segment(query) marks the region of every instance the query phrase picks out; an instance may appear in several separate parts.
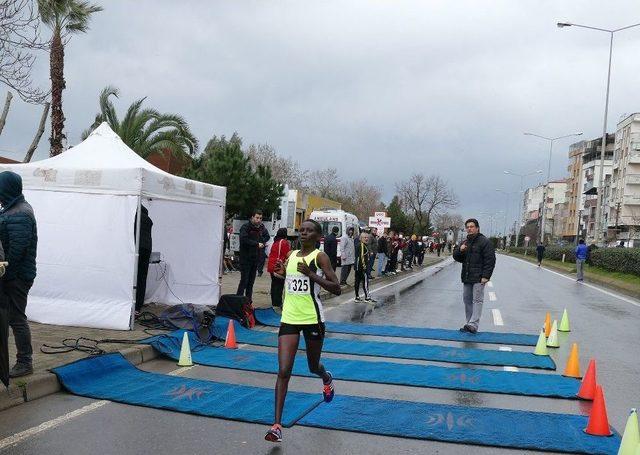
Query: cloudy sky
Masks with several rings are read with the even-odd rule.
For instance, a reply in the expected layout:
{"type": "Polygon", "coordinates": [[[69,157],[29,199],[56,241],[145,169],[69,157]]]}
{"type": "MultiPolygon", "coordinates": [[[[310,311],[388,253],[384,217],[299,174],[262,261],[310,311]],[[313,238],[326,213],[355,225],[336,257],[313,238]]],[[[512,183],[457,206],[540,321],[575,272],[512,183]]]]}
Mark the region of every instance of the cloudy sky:
{"type": "MultiPolygon", "coordinates": [[[[557,29],[556,22],[566,21],[612,29],[640,22],[640,4],[636,1],[357,1],[216,1],[114,0],[96,2],[106,9],[94,17],[89,34],[74,37],[66,50],[64,106],[68,138],[73,145],[94,118],[99,91],[110,83],[122,91],[117,105],[122,113],[133,100],[146,95],[148,106],[185,116],[203,145],[212,136],[238,132],[247,143],[270,143],[281,155],[293,157],[308,169],[336,166],[345,180],[365,177],[382,189],[386,202],[394,195],[395,183],[415,172],[442,175],[451,185],[460,198],[459,214],[478,217],[488,231],[488,217],[479,213],[506,210],[506,198],[494,190],[518,191],[521,180],[502,174],[505,168],[521,174],[547,168],[548,143],[522,134],[525,130],[552,137],[582,130],[587,140],[601,135],[608,52],[608,34],[576,28],[557,29]]],[[[623,114],[640,111],[640,27],[615,35],[609,126],[611,132],[623,114]]],[[[15,99],[0,144],[0,154],[21,160],[36,128],[41,109],[15,99]]],[[[562,178],[566,173],[569,139],[555,145],[551,178],[562,178]]],[[[48,82],[48,61],[44,55],[34,76],[44,87],[48,82]]],[[[34,159],[47,158],[47,132],[34,159]]],[[[509,218],[513,220],[517,201],[512,195],[509,218]]],[[[538,182],[540,178],[528,178],[528,186],[538,182]]]]}

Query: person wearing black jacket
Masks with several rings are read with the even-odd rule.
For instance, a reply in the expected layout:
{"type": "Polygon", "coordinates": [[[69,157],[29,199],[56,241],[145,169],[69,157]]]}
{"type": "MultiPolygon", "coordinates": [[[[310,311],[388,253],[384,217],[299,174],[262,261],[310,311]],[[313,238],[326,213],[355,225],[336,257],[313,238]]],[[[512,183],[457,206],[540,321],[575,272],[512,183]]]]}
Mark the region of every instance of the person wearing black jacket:
{"type": "Polygon", "coordinates": [[[479,222],[475,219],[468,219],[465,223],[467,234],[467,239],[454,249],[453,256],[454,260],[463,263],[461,277],[463,284],[463,297],[467,322],[459,331],[477,333],[483,306],[485,284],[490,280],[495,266],[496,258],[493,245],[484,235],[479,232],[479,222]]]}
{"type": "Polygon", "coordinates": [[[334,226],[331,233],[325,238],[324,243],[324,250],[325,254],[329,257],[331,265],[334,271],[336,270],[337,266],[337,235],[339,232],[339,226],[334,226]]]}
{"type": "Polygon", "coordinates": [[[270,237],[266,228],[262,223],[262,211],[255,210],[250,220],[241,227],[239,236],[240,244],[240,261],[241,277],[236,295],[245,295],[252,302],[252,293],[257,271],[259,259],[259,254],[264,255],[264,248],[270,237]]]}
{"type": "MultiPolygon", "coordinates": [[[[152,230],[153,222],[149,216],[148,209],[143,205],[141,205],[140,222],[141,220],[140,229],[139,256],[136,283],[136,294],[135,309],[136,313],[140,312],[144,303],[149,265],[152,248],[152,230]]],[[[134,222],[134,236],[137,235],[137,216],[134,222]]]]}

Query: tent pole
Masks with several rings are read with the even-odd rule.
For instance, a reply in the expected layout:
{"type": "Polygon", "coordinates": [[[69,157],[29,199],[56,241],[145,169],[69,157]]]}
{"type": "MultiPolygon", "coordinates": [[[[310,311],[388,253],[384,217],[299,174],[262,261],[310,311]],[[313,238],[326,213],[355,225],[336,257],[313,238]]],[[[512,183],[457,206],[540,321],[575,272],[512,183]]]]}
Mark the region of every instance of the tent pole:
{"type": "MultiPolygon", "coordinates": [[[[221,255],[219,263],[219,269],[218,273],[219,279],[219,285],[221,290],[222,283],[224,264],[225,246],[224,248],[225,242],[225,238],[227,234],[226,223],[226,204],[223,204],[222,207],[223,232],[223,236],[221,239],[221,255]]],[[[217,302],[214,304],[217,305],[217,302]]]]}
{"type": "Polygon", "coordinates": [[[136,216],[135,250],[134,269],[133,277],[132,298],[132,302],[130,322],[130,329],[133,330],[135,317],[136,292],[137,290],[137,280],[139,261],[140,232],[141,228],[141,195],[138,195],[138,200],[136,216]]]}

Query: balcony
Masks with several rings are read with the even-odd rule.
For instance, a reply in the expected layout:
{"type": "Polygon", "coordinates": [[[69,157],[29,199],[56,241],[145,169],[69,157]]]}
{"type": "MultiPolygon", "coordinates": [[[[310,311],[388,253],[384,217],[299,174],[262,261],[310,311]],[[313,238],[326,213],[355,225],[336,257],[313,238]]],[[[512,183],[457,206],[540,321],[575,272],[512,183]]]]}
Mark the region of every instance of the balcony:
{"type": "Polygon", "coordinates": [[[636,185],[640,184],[640,174],[628,174],[626,178],[626,184],[631,185],[636,185]]]}
{"type": "Polygon", "coordinates": [[[640,152],[636,152],[638,151],[629,153],[628,163],[631,164],[640,164],[640,152]]]}

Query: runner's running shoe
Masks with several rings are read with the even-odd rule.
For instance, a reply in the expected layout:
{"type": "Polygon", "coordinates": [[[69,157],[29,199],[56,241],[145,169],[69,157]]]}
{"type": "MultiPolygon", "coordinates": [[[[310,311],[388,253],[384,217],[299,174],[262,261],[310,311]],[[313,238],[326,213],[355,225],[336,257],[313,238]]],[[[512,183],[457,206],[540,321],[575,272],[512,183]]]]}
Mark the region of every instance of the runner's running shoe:
{"type": "Polygon", "coordinates": [[[333,382],[333,378],[330,372],[326,372],[330,377],[329,382],[325,384],[323,380],[323,391],[324,401],[328,403],[332,401],[333,398],[335,393],[333,382]]]}
{"type": "Polygon", "coordinates": [[[370,303],[376,303],[377,301],[371,297],[367,297],[366,299],[365,297],[365,302],[370,303]]]}
{"type": "Polygon", "coordinates": [[[360,302],[364,299],[360,298],[362,297],[356,296],[354,300],[356,302],[360,302]]]}
{"type": "Polygon", "coordinates": [[[267,432],[265,436],[265,440],[271,442],[281,442],[282,440],[282,429],[280,425],[276,424],[274,424],[271,429],[267,432]]]}

